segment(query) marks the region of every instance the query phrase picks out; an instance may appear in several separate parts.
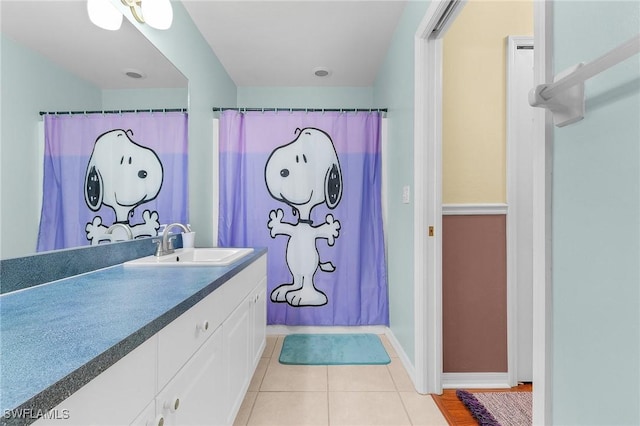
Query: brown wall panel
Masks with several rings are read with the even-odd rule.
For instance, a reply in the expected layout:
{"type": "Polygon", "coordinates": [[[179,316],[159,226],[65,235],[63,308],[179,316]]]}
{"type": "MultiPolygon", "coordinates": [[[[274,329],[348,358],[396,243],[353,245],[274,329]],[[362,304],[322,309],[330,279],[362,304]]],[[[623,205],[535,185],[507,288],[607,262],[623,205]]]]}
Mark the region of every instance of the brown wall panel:
{"type": "Polygon", "coordinates": [[[476,372],[507,372],[507,303],[506,280],[506,215],[459,215],[461,216],[443,216],[443,371],[449,373],[476,372]]]}

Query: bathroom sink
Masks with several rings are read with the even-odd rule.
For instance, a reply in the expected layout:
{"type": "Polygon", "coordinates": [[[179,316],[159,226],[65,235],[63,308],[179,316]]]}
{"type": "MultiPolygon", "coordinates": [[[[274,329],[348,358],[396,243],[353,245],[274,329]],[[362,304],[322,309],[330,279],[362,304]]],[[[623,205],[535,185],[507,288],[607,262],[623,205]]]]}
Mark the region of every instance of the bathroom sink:
{"type": "Polygon", "coordinates": [[[240,259],[253,252],[253,248],[189,248],[185,249],[177,249],[171,254],[157,257],[153,255],[129,261],[124,263],[125,266],[226,266],[240,259]]]}

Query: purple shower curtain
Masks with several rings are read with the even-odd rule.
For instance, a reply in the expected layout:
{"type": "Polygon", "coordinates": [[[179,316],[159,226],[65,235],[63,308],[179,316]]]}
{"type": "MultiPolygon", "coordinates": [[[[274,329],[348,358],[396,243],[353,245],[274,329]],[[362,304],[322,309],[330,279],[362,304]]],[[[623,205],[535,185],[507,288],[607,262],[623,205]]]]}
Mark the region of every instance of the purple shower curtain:
{"type": "Polygon", "coordinates": [[[380,114],[376,112],[242,112],[227,110],[220,115],[220,191],[219,246],[268,246],[267,324],[304,325],[388,325],[388,303],[381,202],[381,165],[380,114]]]}
{"type": "Polygon", "coordinates": [[[110,240],[104,233],[108,227],[117,222],[125,224],[131,228],[134,238],[156,235],[160,224],[187,221],[187,114],[180,112],[150,112],[143,113],[45,115],[45,145],[43,199],[37,250],[42,251],[102,243],[110,240]]]}

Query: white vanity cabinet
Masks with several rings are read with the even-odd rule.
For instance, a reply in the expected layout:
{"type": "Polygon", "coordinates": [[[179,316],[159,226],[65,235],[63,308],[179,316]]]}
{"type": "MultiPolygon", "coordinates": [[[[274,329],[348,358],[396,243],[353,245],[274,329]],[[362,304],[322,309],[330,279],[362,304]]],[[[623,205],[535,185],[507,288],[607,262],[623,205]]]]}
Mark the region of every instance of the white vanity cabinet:
{"type": "MultiPolygon", "coordinates": [[[[124,425],[147,426],[196,425],[231,425],[237,414],[265,345],[266,321],[266,255],[263,255],[161,330],[155,335],[60,404],[52,413],[61,413],[62,408],[68,410],[69,418],[59,420],[54,424],[75,425],[124,425]]],[[[42,419],[36,425],[50,424],[42,419]]]]}
{"type": "Polygon", "coordinates": [[[204,299],[165,328],[159,332],[158,373],[158,383],[159,393],[156,399],[156,417],[163,416],[165,426],[180,425],[231,425],[236,417],[266,343],[266,257],[263,256],[208,297],[204,299]]]}

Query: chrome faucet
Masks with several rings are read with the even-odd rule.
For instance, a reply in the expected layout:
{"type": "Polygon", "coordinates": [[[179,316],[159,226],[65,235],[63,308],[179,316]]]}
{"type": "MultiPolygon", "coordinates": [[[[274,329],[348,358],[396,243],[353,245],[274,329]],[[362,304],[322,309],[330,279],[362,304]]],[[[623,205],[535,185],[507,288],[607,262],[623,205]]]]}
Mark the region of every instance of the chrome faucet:
{"type": "Polygon", "coordinates": [[[172,228],[176,227],[180,227],[184,233],[191,232],[189,228],[184,225],[180,223],[173,223],[166,226],[163,232],[161,240],[156,240],[158,246],[155,255],[160,256],[173,253],[174,251],[172,239],[174,237],[169,238],[169,232],[172,228]]]}
{"type": "MultiPolygon", "coordinates": [[[[114,223],[106,230],[105,234],[110,235],[112,235],[112,232],[117,228],[121,228],[125,230],[127,236],[127,240],[132,240],[133,238],[133,234],[130,227],[125,224],[121,223],[114,223]]],[[[111,241],[113,241],[112,238],[111,241]]]]}

